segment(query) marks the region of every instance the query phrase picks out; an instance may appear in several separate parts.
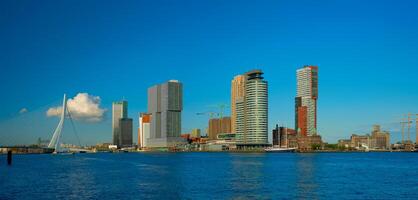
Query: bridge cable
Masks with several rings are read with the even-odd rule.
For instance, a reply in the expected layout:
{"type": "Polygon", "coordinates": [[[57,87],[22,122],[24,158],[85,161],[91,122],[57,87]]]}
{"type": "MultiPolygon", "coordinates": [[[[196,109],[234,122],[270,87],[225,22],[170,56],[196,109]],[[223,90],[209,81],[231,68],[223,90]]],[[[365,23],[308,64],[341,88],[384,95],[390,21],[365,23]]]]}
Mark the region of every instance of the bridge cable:
{"type": "Polygon", "coordinates": [[[77,139],[79,146],[82,147],[81,143],[76,130],[74,123],[72,119],[71,113],[68,107],[67,108],[67,109],[70,121],[72,125],[73,130],[77,139]]]}

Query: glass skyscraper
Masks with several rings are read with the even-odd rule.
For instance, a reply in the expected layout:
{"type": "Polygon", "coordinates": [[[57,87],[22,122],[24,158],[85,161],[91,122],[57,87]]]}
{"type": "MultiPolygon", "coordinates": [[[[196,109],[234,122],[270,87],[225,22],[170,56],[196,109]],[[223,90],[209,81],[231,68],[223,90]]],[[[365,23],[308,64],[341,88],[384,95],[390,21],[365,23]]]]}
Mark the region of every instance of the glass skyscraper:
{"type": "Polygon", "coordinates": [[[126,101],[119,101],[117,102],[113,102],[112,107],[112,140],[114,145],[119,145],[121,144],[120,137],[121,132],[120,129],[120,124],[119,120],[123,118],[127,118],[127,112],[128,102],[126,101]]]}
{"type": "Polygon", "coordinates": [[[240,146],[250,147],[251,146],[262,146],[268,144],[268,83],[264,79],[262,70],[253,70],[245,74],[246,79],[245,84],[245,93],[243,99],[238,99],[235,103],[236,120],[235,121],[236,127],[237,141],[237,145],[240,146]]]}

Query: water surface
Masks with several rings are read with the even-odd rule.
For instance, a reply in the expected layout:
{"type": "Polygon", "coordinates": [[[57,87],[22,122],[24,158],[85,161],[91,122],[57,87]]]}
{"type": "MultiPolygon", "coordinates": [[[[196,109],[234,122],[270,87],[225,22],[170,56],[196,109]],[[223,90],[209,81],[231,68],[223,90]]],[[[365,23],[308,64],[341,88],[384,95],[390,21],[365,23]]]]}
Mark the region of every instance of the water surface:
{"type": "Polygon", "coordinates": [[[418,199],[418,153],[324,153],[316,154],[272,153],[268,154],[264,153],[245,154],[241,153],[122,153],[116,154],[101,153],[97,154],[53,155],[13,155],[13,166],[6,166],[6,155],[0,155],[0,199],[418,199]]]}

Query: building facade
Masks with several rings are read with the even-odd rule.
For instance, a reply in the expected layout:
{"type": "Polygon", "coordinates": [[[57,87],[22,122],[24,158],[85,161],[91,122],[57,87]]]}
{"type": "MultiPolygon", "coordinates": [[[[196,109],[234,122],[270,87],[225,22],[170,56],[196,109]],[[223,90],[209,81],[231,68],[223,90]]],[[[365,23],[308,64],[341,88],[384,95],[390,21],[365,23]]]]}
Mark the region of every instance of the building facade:
{"type": "Polygon", "coordinates": [[[231,111],[231,133],[236,133],[236,127],[237,129],[236,121],[237,117],[236,106],[237,101],[243,101],[245,94],[245,83],[247,79],[246,75],[238,75],[234,77],[234,78],[231,82],[231,107],[230,105],[231,111]]]}
{"type": "Polygon", "coordinates": [[[316,135],[317,133],[317,110],[318,88],[318,66],[306,66],[301,69],[297,69],[297,94],[295,100],[295,128],[301,136],[316,135]]]}
{"type": "Polygon", "coordinates": [[[244,98],[236,101],[235,108],[236,116],[235,125],[236,123],[237,145],[244,148],[254,146],[254,147],[266,145],[268,144],[268,85],[262,76],[263,72],[260,70],[252,70],[244,75],[248,78],[245,82],[245,91],[244,98]]]}
{"type": "Polygon", "coordinates": [[[152,115],[147,113],[140,113],[139,121],[138,138],[138,147],[141,148],[146,148],[147,146],[147,141],[150,137],[151,120],[152,116],[152,115]]]}
{"type": "Polygon", "coordinates": [[[383,131],[380,129],[380,125],[374,125],[371,134],[359,135],[357,134],[352,134],[350,140],[339,140],[339,146],[345,148],[353,148],[359,150],[390,150],[391,146],[390,141],[390,133],[387,131],[383,131]]]}
{"type": "Polygon", "coordinates": [[[201,130],[199,129],[192,129],[191,133],[191,137],[194,138],[200,138],[201,136],[201,130]]]}
{"type": "Polygon", "coordinates": [[[209,120],[208,133],[208,137],[210,140],[214,140],[219,138],[217,136],[220,134],[231,133],[231,118],[229,117],[225,117],[221,118],[214,118],[209,120]]]}
{"type": "Polygon", "coordinates": [[[120,119],[119,120],[120,133],[119,136],[119,143],[117,144],[119,148],[130,147],[132,147],[133,141],[132,121],[132,119],[130,118],[122,118],[120,119]]]}
{"type": "MultiPolygon", "coordinates": [[[[276,147],[281,147],[286,148],[290,146],[291,146],[289,141],[290,141],[293,136],[296,136],[296,131],[293,129],[288,128],[284,127],[279,127],[277,124],[276,127],[272,132],[272,138],[273,146],[276,147]]],[[[298,145],[293,145],[293,147],[296,147],[298,145]]]]}
{"type": "Polygon", "coordinates": [[[126,101],[119,101],[117,102],[113,102],[112,105],[112,140],[113,145],[117,145],[121,143],[120,140],[120,122],[119,122],[121,118],[127,118],[128,106],[128,102],[126,101]]]}
{"type": "Polygon", "coordinates": [[[383,150],[390,149],[390,133],[386,131],[381,131],[380,126],[381,125],[374,125],[372,130],[371,139],[371,148],[376,149],[381,149],[383,150]]]}
{"type": "Polygon", "coordinates": [[[150,137],[147,141],[147,145],[152,148],[169,147],[173,147],[180,143],[182,143],[185,141],[180,137],[181,133],[181,112],[183,108],[183,89],[182,85],[179,81],[175,80],[170,80],[168,82],[150,87],[148,90],[148,113],[152,114],[151,120],[150,137]]]}
{"type": "Polygon", "coordinates": [[[370,135],[362,135],[352,134],[351,139],[351,147],[358,149],[361,148],[369,148],[370,146],[370,135]]]}

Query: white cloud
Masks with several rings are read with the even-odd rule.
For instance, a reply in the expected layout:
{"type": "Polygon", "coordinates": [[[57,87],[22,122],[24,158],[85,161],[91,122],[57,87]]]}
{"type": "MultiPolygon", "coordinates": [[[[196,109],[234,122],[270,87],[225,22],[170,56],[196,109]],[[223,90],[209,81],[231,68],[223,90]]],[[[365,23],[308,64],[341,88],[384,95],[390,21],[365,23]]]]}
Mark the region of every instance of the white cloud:
{"type": "Polygon", "coordinates": [[[19,112],[19,114],[23,114],[28,112],[28,109],[26,108],[22,108],[19,112]]]}
{"type": "MultiPolygon", "coordinates": [[[[84,120],[88,121],[95,122],[101,121],[107,109],[100,108],[100,104],[101,100],[100,97],[96,96],[89,95],[88,93],[78,93],[75,97],[67,100],[67,106],[73,119],[84,120]]],[[[48,109],[46,113],[48,117],[56,116],[60,116],[62,109],[62,105],[57,107],[53,107],[48,109]]]]}
{"type": "Polygon", "coordinates": [[[59,116],[60,116],[62,110],[62,106],[58,106],[60,107],[53,107],[48,109],[46,114],[47,114],[48,117],[59,116]]]}

